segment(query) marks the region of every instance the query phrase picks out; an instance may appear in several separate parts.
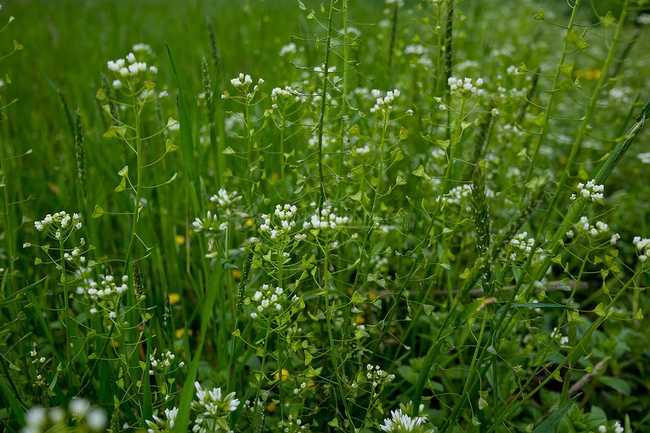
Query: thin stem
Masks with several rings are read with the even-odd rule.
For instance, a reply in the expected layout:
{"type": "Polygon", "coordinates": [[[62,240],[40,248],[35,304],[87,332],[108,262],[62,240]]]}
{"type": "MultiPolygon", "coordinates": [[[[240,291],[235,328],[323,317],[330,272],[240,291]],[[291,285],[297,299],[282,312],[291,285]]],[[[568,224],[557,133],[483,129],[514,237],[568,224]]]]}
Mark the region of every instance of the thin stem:
{"type": "Polygon", "coordinates": [[[321,103],[318,127],[318,157],[319,179],[320,189],[319,208],[319,212],[321,211],[325,198],[324,174],[323,167],[323,144],[324,122],[327,104],[328,75],[329,69],[330,53],[331,47],[332,25],[334,0],[330,0],[329,6],[328,25],[325,60],[323,71],[323,77],[321,97],[321,103]]]}
{"type": "Polygon", "coordinates": [[[550,91],[550,97],[545,110],[541,131],[534,145],[530,162],[526,178],[526,183],[531,179],[539,152],[541,146],[545,139],[549,129],[550,117],[558,91],[558,86],[560,77],[564,64],[567,55],[569,50],[570,36],[572,33],[577,12],[581,4],[582,0],[576,0],[572,10],[564,39],[563,47],[560,59],[556,68],[550,91]]]}

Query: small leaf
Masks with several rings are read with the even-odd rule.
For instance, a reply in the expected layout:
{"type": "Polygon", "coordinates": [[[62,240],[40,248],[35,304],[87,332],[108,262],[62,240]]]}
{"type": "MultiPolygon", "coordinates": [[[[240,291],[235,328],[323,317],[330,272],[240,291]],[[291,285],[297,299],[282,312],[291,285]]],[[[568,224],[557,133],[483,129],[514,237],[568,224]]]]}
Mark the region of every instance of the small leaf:
{"type": "Polygon", "coordinates": [[[365,296],[364,296],[357,291],[355,291],[352,296],[352,303],[356,305],[363,304],[365,301],[365,296]]]}
{"type": "Polygon", "coordinates": [[[114,189],[115,192],[121,192],[125,190],[126,188],[126,178],[124,177],[122,177],[120,182],[114,189]]]}
{"type": "Polygon", "coordinates": [[[165,149],[166,153],[168,153],[175,152],[178,148],[172,141],[168,139],[165,143],[165,149]]]}
{"type": "Polygon", "coordinates": [[[94,218],[99,218],[103,216],[105,212],[103,208],[101,206],[95,205],[95,207],[92,213],[91,217],[94,218]]]}

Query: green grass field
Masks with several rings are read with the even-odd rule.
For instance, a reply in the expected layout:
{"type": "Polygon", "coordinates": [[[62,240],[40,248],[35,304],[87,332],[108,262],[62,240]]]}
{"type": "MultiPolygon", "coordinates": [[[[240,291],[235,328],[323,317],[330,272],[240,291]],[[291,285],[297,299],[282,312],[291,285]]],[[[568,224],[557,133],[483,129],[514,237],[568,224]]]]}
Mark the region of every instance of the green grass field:
{"type": "Polygon", "coordinates": [[[650,127],[650,4],[645,0],[121,0],[15,0],[2,3],[0,24],[0,432],[312,433],[641,433],[650,431],[650,272],[650,127]]]}

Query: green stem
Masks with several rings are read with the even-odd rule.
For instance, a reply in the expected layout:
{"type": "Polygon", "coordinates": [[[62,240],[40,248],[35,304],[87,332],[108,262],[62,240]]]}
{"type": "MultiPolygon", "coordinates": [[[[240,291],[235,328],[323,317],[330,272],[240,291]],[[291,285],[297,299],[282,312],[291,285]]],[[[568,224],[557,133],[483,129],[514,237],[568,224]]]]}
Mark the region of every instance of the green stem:
{"type": "Polygon", "coordinates": [[[561,195],[566,182],[570,176],[577,156],[578,155],[589,127],[602,89],[609,76],[608,73],[610,65],[613,61],[615,52],[621,35],[627,13],[628,5],[629,0],[625,0],[615,33],[605,61],[601,69],[600,77],[593,91],[579,129],[571,147],[567,162],[564,170],[557,185],[551,202],[538,233],[542,233],[553,213],[561,195]]]}
{"type": "Polygon", "coordinates": [[[323,77],[321,97],[321,103],[318,126],[318,161],[320,193],[319,204],[319,213],[322,208],[325,198],[324,174],[323,167],[323,143],[324,121],[327,104],[328,77],[330,56],[332,31],[332,25],[334,0],[330,0],[329,6],[327,39],[326,44],[326,51],[323,72],[323,77]]]}
{"type": "Polygon", "coordinates": [[[564,39],[563,48],[561,56],[555,72],[550,91],[550,97],[545,110],[541,131],[534,145],[530,162],[526,178],[526,183],[531,179],[541,145],[544,141],[549,129],[550,117],[558,91],[558,84],[564,63],[569,50],[569,37],[572,33],[577,12],[582,0],[576,0],[572,10],[564,39]]]}

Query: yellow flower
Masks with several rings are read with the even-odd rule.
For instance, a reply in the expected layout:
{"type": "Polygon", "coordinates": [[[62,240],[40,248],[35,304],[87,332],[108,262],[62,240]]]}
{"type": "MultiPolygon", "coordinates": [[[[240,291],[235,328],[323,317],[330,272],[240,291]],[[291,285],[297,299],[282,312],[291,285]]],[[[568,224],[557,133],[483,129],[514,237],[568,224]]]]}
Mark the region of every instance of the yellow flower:
{"type": "Polygon", "coordinates": [[[281,379],[282,381],[286,381],[289,377],[289,371],[286,369],[281,369],[281,372],[276,372],[274,376],[274,377],[276,381],[280,379],[280,375],[281,375],[281,379]]]}
{"type": "Polygon", "coordinates": [[[170,293],[168,296],[168,300],[171,305],[173,305],[179,302],[180,298],[180,295],[177,293],[170,293]]]}
{"type": "Polygon", "coordinates": [[[234,280],[239,281],[241,278],[241,271],[237,269],[233,269],[231,272],[231,274],[234,280]]]}
{"type": "Polygon", "coordinates": [[[185,242],[185,237],[182,235],[176,235],[175,237],[175,241],[178,246],[183,245],[185,242]]]}
{"type": "Polygon", "coordinates": [[[601,74],[601,70],[597,68],[586,68],[584,69],[577,69],[575,72],[576,78],[580,79],[589,80],[596,80],[600,78],[601,74]]]}

